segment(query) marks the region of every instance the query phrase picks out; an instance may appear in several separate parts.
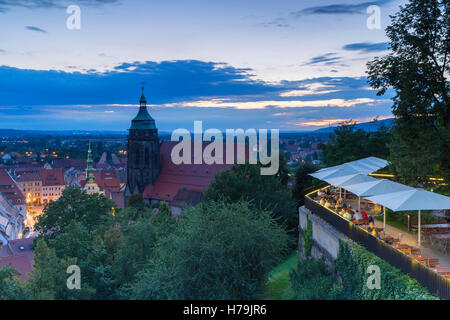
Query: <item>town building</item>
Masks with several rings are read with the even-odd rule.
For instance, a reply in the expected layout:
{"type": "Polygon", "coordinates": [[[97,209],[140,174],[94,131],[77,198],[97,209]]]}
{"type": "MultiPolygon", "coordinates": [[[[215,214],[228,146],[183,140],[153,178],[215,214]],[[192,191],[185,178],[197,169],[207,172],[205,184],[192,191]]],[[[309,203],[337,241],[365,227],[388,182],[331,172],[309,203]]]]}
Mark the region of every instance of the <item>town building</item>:
{"type": "Polygon", "coordinates": [[[42,203],[45,204],[56,200],[60,198],[65,188],[65,183],[63,170],[59,168],[55,169],[43,170],[41,171],[42,179],[42,203]]]}
{"type": "Polygon", "coordinates": [[[42,179],[41,170],[37,170],[34,172],[25,172],[19,176],[16,180],[26,197],[26,201],[27,205],[41,205],[42,187],[42,179]]]}

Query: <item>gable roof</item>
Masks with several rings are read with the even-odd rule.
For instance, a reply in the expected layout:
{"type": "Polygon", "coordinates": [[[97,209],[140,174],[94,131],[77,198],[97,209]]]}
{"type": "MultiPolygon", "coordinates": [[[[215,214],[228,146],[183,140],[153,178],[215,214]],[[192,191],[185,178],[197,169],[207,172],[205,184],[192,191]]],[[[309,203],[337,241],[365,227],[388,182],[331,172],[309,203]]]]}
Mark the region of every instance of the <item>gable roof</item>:
{"type": "Polygon", "coordinates": [[[60,168],[56,168],[58,169],[46,169],[41,171],[42,177],[42,186],[58,186],[65,185],[63,170],[60,168]]]}
{"type": "Polygon", "coordinates": [[[0,192],[7,200],[12,202],[13,205],[17,205],[24,204],[26,200],[25,196],[18,184],[16,182],[6,170],[7,169],[0,169],[0,192]]]}
{"type": "Polygon", "coordinates": [[[23,281],[25,280],[29,280],[27,273],[32,271],[33,267],[31,262],[27,256],[26,254],[21,254],[17,255],[7,257],[1,258],[0,259],[0,268],[2,268],[6,266],[8,266],[15,269],[20,272],[20,275],[16,276],[18,279],[23,281]]]}

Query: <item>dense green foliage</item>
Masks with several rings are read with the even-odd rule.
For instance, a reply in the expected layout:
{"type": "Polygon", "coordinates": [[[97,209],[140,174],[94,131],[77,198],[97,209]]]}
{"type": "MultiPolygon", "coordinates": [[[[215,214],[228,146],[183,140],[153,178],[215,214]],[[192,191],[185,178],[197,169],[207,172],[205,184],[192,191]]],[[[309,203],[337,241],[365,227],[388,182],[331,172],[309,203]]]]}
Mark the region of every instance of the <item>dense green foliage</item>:
{"type": "Polygon", "coordinates": [[[308,174],[319,170],[318,166],[308,162],[305,162],[298,167],[295,172],[295,181],[292,190],[292,194],[297,203],[298,206],[302,206],[304,203],[304,197],[310,187],[321,182],[315,179],[308,174]]]}
{"type": "Polygon", "coordinates": [[[350,122],[343,123],[343,124],[335,128],[333,133],[330,136],[330,141],[326,144],[320,144],[320,147],[323,151],[323,157],[324,163],[328,166],[338,165],[343,163],[352,161],[371,156],[379,157],[384,159],[388,158],[389,154],[388,144],[390,140],[389,128],[383,125],[379,126],[377,131],[371,132],[367,132],[361,129],[355,129],[355,123],[350,122]]]}
{"type": "Polygon", "coordinates": [[[28,294],[25,288],[19,280],[15,276],[20,274],[16,269],[7,267],[0,268],[0,300],[23,300],[28,298],[28,294]]]}
{"type": "Polygon", "coordinates": [[[298,265],[297,270],[292,270],[290,275],[292,287],[295,293],[295,299],[304,300],[323,300],[336,299],[338,297],[335,291],[335,279],[329,272],[323,259],[313,259],[309,258],[301,261],[298,265]]]}
{"type": "Polygon", "coordinates": [[[450,69],[450,23],[450,5],[448,0],[411,0],[405,5],[400,7],[399,12],[392,16],[392,24],[386,28],[386,33],[390,40],[391,53],[385,57],[377,58],[368,63],[368,72],[371,86],[379,90],[377,95],[384,95],[388,89],[393,88],[395,92],[392,111],[396,118],[395,124],[392,131],[394,138],[390,145],[391,159],[395,172],[404,182],[413,184],[417,183],[428,184],[427,176],[432,175],[442,176],[448,183],[450,176],[450,126],[450,83],[449,79],[450,69]]]}
{"type": "Polygon", "coordinates": [[[296,206],[295,202],[286,186],[283,185],[281,177],[266,175],[261,175],[259,165],[254,165],[247,164],[243,165],[234,165],[230,170],[223,172],[216,176],[204,193],[204,201],[224,201],[227,203],[234,203],[243,200],[250,201],[255,208],[272,212],[274,217],[282,224],[286,225],[289,231],[296,230],[298,219],[296,212],[296,206]]]}
{"type": "Polygon", "coordinates": [[[142,272],[139,273],[138,280],[129,288],[132,298],[143,299],[247,299],[254,298],[261,289],[265,275],[279,260],[286,252],[288,238],[283,229],[273,220],[268,212],[256,210],[246,202],[227,204],[220,202],[208,202],[195,207],[188,208],[178,222],[177,228],[170,234],[158,241],[152,258],[142,272]]]}
{"type": "Polygon", "coordinates": [[[406,275],[383,260],[379,258],[362,247],[352,242],[341,241],[340,245],[338,258],[335,262],[335,268],[337,273],[342,280],[343,298],[351,299],[374,300],[376,299],[389,300],[393,299],[398,300],[407,300],[438,299],[432,295],[415,280],[406,275]],[[366,284],[368,274],[366,273],[367,269],[371,265],[375,265],[380,268],[381,278],[381,289],[369,289],[366,284]]]}
{"type": "Polygon", "coordinates": [[[24,284],[14,278],[15,270],[7,268],[0,269],[0,299],[111,299],[148,298],[154,299],[169,298],[235,299],[256,297],[261,289],[267,273],[286,254],[289,238],[285,231],[271,216],[269,212],[257,209],[248,202],[229,203],[210,202],[186,209],[178,219],[171,216],[168,206],[163,201],[157,209],[148,208],[137,200],[134,207],[128,207],[125,211],[117,210],[113,216],[111,201],[102,195],[88,195],[80,189],[67,188],[59,200],[47,205],[37,225],[42,232],[35,242],[33,275],[24,284]],[[81,290],[68,290],[66,283],[68,277],[67,268],[72,265],[79,266],[81,273],[81,290]]]}

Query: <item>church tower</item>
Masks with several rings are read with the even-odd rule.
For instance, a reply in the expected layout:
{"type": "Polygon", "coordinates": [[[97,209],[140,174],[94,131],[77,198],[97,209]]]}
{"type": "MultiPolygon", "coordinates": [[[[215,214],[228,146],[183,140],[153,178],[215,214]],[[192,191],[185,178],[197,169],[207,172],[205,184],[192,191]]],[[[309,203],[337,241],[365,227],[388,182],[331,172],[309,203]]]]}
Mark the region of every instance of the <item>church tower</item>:
{"type": "Polygon", "coordinates": [[[102,193],[103,193],[95,182],[95,170],[93,166],[93,159],[92,154],[91,145],[89,142],[88,156],[87,160],[86,177],[86,183],[84,189],[85,190],[87,194],[102,193]]]}
{"type": "Polygon", "coordinates": [[[127,167],[127,185],[125,193],[125,205],[130,195],[143,193],[146,186],[154,183],[159,174],[161,169],[160,158],[160,147],[158,135],[158,131],[155,124],[155,120],[151,117],[147,110],[146,101],[144,94],[144,87],[142,87],[142,94],[140,100],[139,112],[132,121],[131,126],[129,130],[127,156],[128,154],[127,167]]]}

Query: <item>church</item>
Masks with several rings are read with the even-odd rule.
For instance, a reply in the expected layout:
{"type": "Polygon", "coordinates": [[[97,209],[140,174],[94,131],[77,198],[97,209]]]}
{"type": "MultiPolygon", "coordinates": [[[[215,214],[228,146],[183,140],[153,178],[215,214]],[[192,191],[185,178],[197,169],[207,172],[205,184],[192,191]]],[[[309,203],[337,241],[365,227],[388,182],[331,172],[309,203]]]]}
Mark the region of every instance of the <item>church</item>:
{"type": "MultiPolygon", "coordinates": [[[[158,130],[155,121],[147,110],[147,102],[142,87],[139,110],[136,116],[131,122],[128,138],[127,181],[124,198],[125,207],[130,196],[134,194],[140,194],[148,205],[157,204],[162,201],[166,202],[172,210],[173,214],[179,214],[185,205],[196,205],[201,201],[203,192],[218,173],[229,169],[232,165],[226,164],[174,164],[171,159],[172,148],[179,142],[161,141],[158,136],[158,130]]],[[[225,160],[226,155],[225,149],[223,155],[225,160]]]]}

